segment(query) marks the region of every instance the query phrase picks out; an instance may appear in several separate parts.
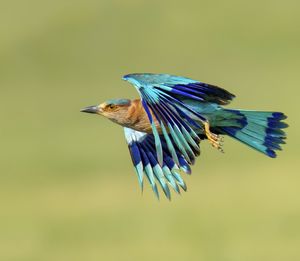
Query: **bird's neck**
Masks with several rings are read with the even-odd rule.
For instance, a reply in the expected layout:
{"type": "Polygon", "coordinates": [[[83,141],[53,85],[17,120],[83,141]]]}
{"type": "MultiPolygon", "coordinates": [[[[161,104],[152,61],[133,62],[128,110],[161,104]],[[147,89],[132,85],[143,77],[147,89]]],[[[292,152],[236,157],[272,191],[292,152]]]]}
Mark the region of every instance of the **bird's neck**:
{"type": "Polygon", "coordinates": [[[145,111],[143,107],[142,103],[140,99],[134,99],[136,100],[132,100],[132,101],[129,107],[128,107],[126,115],[124,115],[121,125],[140,131],[144,132],[151,133],[151,126],[149,120],[145,111]]]}

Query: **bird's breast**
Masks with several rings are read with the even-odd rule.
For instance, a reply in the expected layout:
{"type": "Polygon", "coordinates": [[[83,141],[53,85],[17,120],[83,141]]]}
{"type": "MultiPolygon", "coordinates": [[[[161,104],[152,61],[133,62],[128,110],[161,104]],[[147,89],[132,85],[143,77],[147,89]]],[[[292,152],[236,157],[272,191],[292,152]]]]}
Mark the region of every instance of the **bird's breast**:
{"type": "MultiPolygon", "coordinates": [[[[135,130],[148,133],[152,133],[152,128],[148,117],[144,109],[140,99],[133,101],[128,111],[128,115],[130,119],[130,126],[126,126],[135,130]]],[[[152,111],[150,109],[151,115],[152,113],[152,118],[157,128],[159,133],[161,133],[161,128],[152,111]]]]}

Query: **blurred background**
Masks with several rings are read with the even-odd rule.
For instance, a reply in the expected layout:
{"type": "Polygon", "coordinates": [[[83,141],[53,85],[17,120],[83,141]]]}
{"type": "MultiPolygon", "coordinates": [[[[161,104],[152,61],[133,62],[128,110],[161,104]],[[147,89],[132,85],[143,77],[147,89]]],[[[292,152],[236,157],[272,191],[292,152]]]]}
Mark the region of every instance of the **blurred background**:
{"type": "Polygon", "coordinates": [[[247,260],[265,261],[300,260],[300,238],[299,107],[300,30],[299,1],[290,0],[248,1],[167,1],[63,0],[41,1],[1,0],[0,17],[0,145],[0,260],[8,261],[27,260],[178,260],[236,261],[247,260]],[[229,107],[238,108],[283,111],[289,116],[288,143],[276,159],[270,159],[226,137],[225,142],[225,154],[221,154],[206,142],[202,143],[202,154],[193,169],[193,175],[185,178],[189,191],[179,196],[174,194],[171,203],[164,199],[157,201],[149,187],[141,194],[121,128],[100,117],[79,113],[80,108],[99,103],[110,98],[134,98],[138,95],[129,84],[121,80],[122,75],[134,72],[152,72],[178,74],[221,86],[236,94],[237,98],[229,107]]]}

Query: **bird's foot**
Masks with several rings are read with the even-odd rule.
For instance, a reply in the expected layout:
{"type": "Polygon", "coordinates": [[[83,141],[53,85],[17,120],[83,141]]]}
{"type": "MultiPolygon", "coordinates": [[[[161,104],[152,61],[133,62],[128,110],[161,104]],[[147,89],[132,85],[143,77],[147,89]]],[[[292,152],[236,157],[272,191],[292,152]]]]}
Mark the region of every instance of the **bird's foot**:
{"type": "Polygon", "coordinates": [[[223,139],[219,135],[215,134],[210,131],[210,126],[208,122],[205,122],[204,124],[205,134],[207,138],[213,147],[218,149],[220,152],[224,152],[222,146],[223,139]]]}

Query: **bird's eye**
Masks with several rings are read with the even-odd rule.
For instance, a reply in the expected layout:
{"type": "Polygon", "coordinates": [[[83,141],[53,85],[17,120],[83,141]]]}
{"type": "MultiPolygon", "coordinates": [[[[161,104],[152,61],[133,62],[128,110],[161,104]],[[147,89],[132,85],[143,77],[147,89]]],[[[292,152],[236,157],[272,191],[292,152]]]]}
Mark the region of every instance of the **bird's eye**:
{"type": "Polygon", "coordinates": [[[115,108],[116,106],[112,104],[111,104],[107,106],[110,110],[111,108],[111,110],[115,108]]]}

